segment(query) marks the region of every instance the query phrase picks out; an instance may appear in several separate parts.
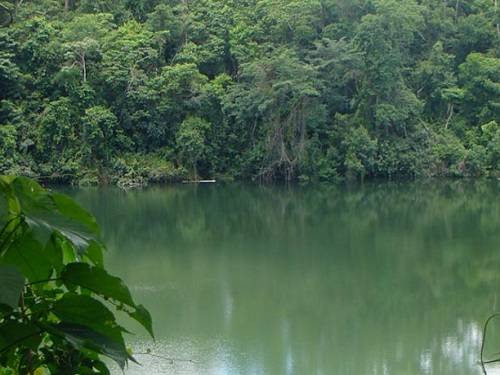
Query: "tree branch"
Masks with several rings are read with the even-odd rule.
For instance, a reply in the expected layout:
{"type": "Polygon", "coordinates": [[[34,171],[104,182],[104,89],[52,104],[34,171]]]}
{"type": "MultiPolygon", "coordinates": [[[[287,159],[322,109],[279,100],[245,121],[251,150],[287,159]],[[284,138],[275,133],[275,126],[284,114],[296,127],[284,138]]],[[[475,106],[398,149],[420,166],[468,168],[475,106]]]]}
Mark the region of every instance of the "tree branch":
{"type": "Polygon", "coordinates": [[[489,324],[495,317],[500,316],[500,313],[496,313],[487,318],[483,328],[483,333],[481,345],[480,358],[480,364],[484,375],[487,375],[487,370],[486,372],[485,364],[490,363],[499,362],[500,360],[500,359],[496,360],[484,361],[484,351],[486,340],[487,333],[487,329],[489,324]]]}

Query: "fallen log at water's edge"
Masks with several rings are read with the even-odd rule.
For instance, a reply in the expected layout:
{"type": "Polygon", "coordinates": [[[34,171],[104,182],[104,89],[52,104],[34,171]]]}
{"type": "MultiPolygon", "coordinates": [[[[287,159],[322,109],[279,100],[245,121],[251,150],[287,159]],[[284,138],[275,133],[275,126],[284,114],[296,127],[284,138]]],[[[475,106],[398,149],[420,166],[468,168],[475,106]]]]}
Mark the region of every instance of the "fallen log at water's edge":
{"type": "Polygon", "coordinates": [[[187,180],[183,181],[184,184],[197,183],[216,183],[216,180],[187,180]]]}

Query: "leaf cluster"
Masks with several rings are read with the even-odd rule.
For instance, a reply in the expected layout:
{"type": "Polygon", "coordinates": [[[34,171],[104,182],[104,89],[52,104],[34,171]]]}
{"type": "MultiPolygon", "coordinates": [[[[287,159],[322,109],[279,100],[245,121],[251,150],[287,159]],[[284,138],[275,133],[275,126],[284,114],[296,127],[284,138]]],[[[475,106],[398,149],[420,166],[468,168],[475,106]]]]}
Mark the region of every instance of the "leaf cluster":
{"type": "Polygon", "coordinates": [[[103,266],[104,245],[99,239],[99,228],[94,218],[67,196],[48,191],[32,180],[22,177],[0,176],[0,287],[0,367],[10,368],[19,373],[32,373],[37,367],[54,374],[77,374],[108,373],[106,365],[101,356],[112,358],[122,369],[130,361],[135,361],[125,345],[124,336],[127,332],[117,321],[116,312],[121,311],[140,324],[153,336],[151,316],[143,306],[135,303],[129,290],[122,280],[108,273],[103,266]]]}

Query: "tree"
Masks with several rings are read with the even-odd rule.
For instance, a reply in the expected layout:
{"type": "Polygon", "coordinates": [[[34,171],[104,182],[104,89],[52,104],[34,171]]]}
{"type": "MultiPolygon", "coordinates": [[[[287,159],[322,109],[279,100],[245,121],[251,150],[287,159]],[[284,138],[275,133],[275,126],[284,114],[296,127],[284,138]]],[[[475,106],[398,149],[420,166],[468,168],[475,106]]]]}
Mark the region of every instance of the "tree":
{"type": "Polygon", "coordinates": [[[0,125],[0,173],[4,173],[8,170],[15,165],[15,161],[17,149],[17,132],[15,127],[11,125],[0,125]]]}
{"type": "Polygon", "coordinates": [[[127,8],[127,0],[116,0],[112,1],[102,0],[80,0],[78,8],[81,12],[86,13],[95,13],[93,14],[103,13],[112,14],[116,23],[121,24],[132,19],[132,14],[131,10],[127,8]]]}
{"type": "Polygon", "coordinates": [[[460,67],[460,78],[464,86],[465,98],[464,110],[467,116],[473,124],[484,123],[495,120],[500,120],[500,58],[491,57],[477,53],[471,53],[460,67]]]}
{"type": "Polygon", "coordinates": [[[194,179],[198,178],[198,163],[203,160],[207,153],[209,145],[206,144],[206,135],[210,128],[210,124],[204,119],[197,117],[187,117],[181,124],[176,136],[176,140],[180,158],[186,165],[192,166],[193,175],[194,179]]]}
{"type": "Polygon", "coordinates": [[[98,15],[83,15],[73,18],[66,26],[62,35],[65,54],[67,60],[67,64],[66,68],[73,68],[76,64],[81,70],[83,82],[87,82],[88,67],[92,62],[100,58],[102,41],[105,35],[110,32],[112,25],[112,16],[109,14],[100,14],[98,15]]]}
{"type": "Polygon", "coordinates": [[[346,176],[351,179],[363,179],[366,175],[373,174],[375,165],[375,160],[377,147],[377,142],[371,139],[367,131],[364,127],[358,127],[349,129],[345,139],[343,140],[342,145],[344,149],[345,155],[344,167],[346,176]]]}
{"type": "Polygon", "coordinates": [[[299,60],[294,53],[286,49],[275,51],[272,55],[250,64],[244,65],[241,84],[234,86],[226,99],[225,110],[228,115],[233,117],[235,122],[242,122],[249,127],[245,130],[250,137],[258,137],[263,140],[255,144],[250,151],[259,159],[260,169],[258,173],[260,177],[271,178],[277,174],[284,178],[289,179],[295,176],[295,169],[304,156],[307,136],[308,131],[315,126],[317,122],[321,122],[324,111],[317,101],[319,94],[314,70],[299,60]]]}
{"type": "Polygon", "coordinates": [[[3,0],[1,1],[0,2],[0,26],[4,26],[8,25],[14,21],[14,19],[15,5],[13,1],[3,0]]]}
{"type": "Polygon", "coordinates": [[[454,72],[454,56],[446,53],[442,42],[437,42],[432,48],[428,58],[421,61],[414,71],[414,84],[419,95],[425,102],[424,113],[431,118],[440,118],[446,115],[450,119],[454,111],[454,103],[450,96],[452,90],[456,92],[458,90],[457,83],[457,79],[454,72]]]}
{"type": "Polygon", "coordinates": [[[103,55],[102,68],[102,74],[108,86],[110,97],[118,95],[118,99],[122,97],[146,81],[148,75],[157,69],[159,61],[158,41],[153,33],[149,31],[141,24],[135,21],[129,21],[117,29],[107,35],[103,47],[105,51],[103,55]]]}
{"type": "Polygon", "coordinates": [[[491,21],[482,15],[478,14],[472,14],[466,17],[462,17],[458,20],[457,31],[457,36],[454,47],[458,62],[460,63],[464,61],[470,53],[475,52],[486,53],[493,44],[493,42],[497,37],[494,29],[491,25],[491,21]]]}
{"type": "Polygon", "coordinates": [[[54,158],[61,160],[74,157],[74,152],[78,143],[78,132],[76,116],[72,103],[68,98],[62,97],[48,104],[44,112],[40,117],[40,133],[39,145],[41,154],[45,155],[45,160],[50,160],[54,158]]]}
{"type": "Polygon", "coordinates": [[[316,0],[263,0],[256,3],[256,10],[260,20],[259,28],[266,32],[273,41],[277,43],[285,43],[294,42],[301,46],[305,46],[317,38],[318,34],[321,17],[321,6],[320,1],[316,0]]]}
{"type": "Polygon", "coordinates": [[[177,138],[182,122],[189,118],[202,118],[211,124],[203,141],[210,145],[208,153],[197,164],[199,174],[246,178],[314,180],[319,177],[337,180],[350,175],[375,177],[405,175],[468,175],[467,168],[448,168],[447,152],[434,152],[435,143],[464,151],[465,160],[491,176],[492,171],[480,167],[487,148],[479,140],[482,125],[498,120],[498,71],[500,11],[496,0],[135,0],[54,0],[22,1],[0,0],[0,124],[14,127],[17,139],[16,157],[9,157],[9,169],[40,176],[70,175],[75,177],[57,181],[77,183],[92,174],[92,181],[120,181],[126,173],[124,159],[155,166],[159,160],[182,172],[193,166],[179,156],[177,138]],[[362,126],[376,147],[376,164],[365,167],[365,173],[349,173],[356,166],[355,152],[347,153],[343,143],[355,130],[361,138],[362,126]],[[353,168],[346,168],[348,155],[353,168]]]}
{"type": "Polygon", "coordinates": [[[0,83],[2,87],[2,92],[0,92],[0,100],[19,96],[22,87],[20,83],[22,78],[20,68],[14,61],[16,44],[8,34],[0,30],[0,83]]]}
{"type": "Polygon", "coordinates": [[[128,114],[132,129],[132,137],[137,139],[136,143],[144,150],[151,151],[156,148],[167,146],[175,147],[175,135],[182,121],[190,115],[196,115],[201,105],[204,95],[204,87],[208,80],[204,75],[200,74],[195,64],[178,64],[164,67],[158,75],[146,80],[144,84],[135,88],[128,93],[126,107],[123,111],[128,114]]]}
{"type": "Polygon", "coordinates": [[[74,5],[74,1],[72,0],[65,0],[65,4],[64,8],[66,12],[72,10],[72,9],[74,5]]]}
{"type": "Polygon", "coordinates": [[[310,62],[317,68],[321,85],[321,96],[326,103],[329,111],[333,115],[336,113],[346,113],[353,112],[353,99],[358,92],[358,88],[362,75],[362,53],[356,49],[354,45],[345,39],[333,40],[327,38],[323,38],[315,43],[315,49],[309,54],[311,55],[310,62]]]}
{"type": "Polygon", "coordinates": [[[180,48],[185,41],[186,23],[183,10],[181,6],[174,7],[164,4],[158,4],[148,16],[146,23],[148,29],[156,33],[160,33],[165,37],[164,56],[165,61],[169,61],[173,59],[180,48]]]}
{"type": "Polygon", "coordinates": [[[107,108],[100,106],[96,106],[87,109],[82,120],[82,157],[86,165],[91,166],[98,166],[108,165],[117,149],[123,146],[123,135],[118,127],[118,121],[115,115],[107,108]]]}
{"type": "Polygon", "coordinates": [[[413,0],[398,1],[392,0],[379,0],[374,2],[375,12],[363,17],[359,26],[356,38],[359,47],[364,53],[364,77],[361,89],[359,106],[366,120],[377,128],[387,133],[391,130],[397,134],[406,134],[409,122],[420,114],[421,105],[413,92],[408,88],[403,75],[403,70],[408,61],[408,51],[416,33],[421,26],[423,21],[422,13],[423,8],[413,0]]]}

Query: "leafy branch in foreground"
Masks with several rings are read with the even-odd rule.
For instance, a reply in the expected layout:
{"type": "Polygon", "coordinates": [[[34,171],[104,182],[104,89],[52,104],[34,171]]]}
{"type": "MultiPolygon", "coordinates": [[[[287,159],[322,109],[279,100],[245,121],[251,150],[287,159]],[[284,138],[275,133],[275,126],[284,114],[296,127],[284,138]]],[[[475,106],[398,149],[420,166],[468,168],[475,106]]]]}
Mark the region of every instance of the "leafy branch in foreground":
{"type": "Polygon", "coordinates": [[[47,191],[35,182],[26,178],[0,176],[0,368],[20,374],[32,374],[37,370],[52,374],[109,374],[108,369],[102,357],[109,357],[123,369],[128,361],[136,361],[127,350],[123,336],[127,331],[117,323],[115,312],[120,309],[139,323],[153,336],[151,317],[144,307],[135,303],[126,285],[118,278],[109,274],[103,267],[104,246],[99,240],[99,229],[94,218],[69,198],[63,195],[47,191]]]}
{"type": "Polygon", "coordinates": [[[487,331],[489,325],[491,321],[499,316],[500,316],[500,313],[495,313],[491,315],[490,315],[486,321],[483,327],[483,332],[480,353],[480,364],[482,371],[484,375],[487,375],[486,365],[489,364],[500,362],[500,358],[489,360],[485,360],[484,357],[484,352],[486,343],[487,331]]]}

